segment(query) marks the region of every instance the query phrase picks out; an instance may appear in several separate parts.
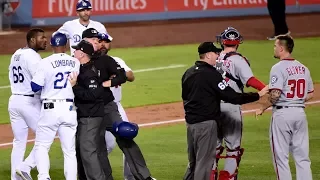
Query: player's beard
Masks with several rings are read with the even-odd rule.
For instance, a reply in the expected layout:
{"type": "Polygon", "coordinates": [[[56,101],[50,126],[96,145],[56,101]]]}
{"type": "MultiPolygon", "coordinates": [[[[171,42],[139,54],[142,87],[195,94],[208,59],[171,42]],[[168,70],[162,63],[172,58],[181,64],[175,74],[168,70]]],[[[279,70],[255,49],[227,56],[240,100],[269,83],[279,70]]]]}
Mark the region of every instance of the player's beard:
{"type": "Polygon", "coordinates": [[[105,48],[102,48],[98,51],[100,51],[101,55],[106,55],[107,54],[109,50],[105,48]]]}
{"type": "Polygon", "coordinates": [[[85,15],[81,17],[82,21],[86,22],[89,21],[90,17],[90,15],[85,15]]]}

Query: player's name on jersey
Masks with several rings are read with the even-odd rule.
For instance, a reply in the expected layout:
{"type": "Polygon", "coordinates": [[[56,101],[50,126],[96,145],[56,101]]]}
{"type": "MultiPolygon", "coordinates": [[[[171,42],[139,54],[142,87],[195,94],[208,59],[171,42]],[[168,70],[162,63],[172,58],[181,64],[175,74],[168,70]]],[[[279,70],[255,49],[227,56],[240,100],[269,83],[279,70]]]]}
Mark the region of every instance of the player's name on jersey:
{"type": "Polygon", "coordinates": [[[71,60],[57,60],[53,62],[51,62],[52,67],[54,68],[62,66],[68,66],[75,67],[75,61],[71,60]]]}
{"type": "Polygon", "coordinates": [[[287,71],[289,76],[294,75],[301,74],[305,74],[305,68],[301,66],[293,66],[286,68],[286,72],[287,71]]]}

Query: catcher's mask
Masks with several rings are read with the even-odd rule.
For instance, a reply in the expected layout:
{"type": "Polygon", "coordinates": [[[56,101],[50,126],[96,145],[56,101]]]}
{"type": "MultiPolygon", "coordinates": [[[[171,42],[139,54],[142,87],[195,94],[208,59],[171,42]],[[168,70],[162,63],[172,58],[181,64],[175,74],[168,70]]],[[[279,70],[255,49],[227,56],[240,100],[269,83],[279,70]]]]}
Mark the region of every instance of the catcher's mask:
{"type": "Polygon", "coordinates": [[[237,45],[242,44],[243,40],[243,38],[240,34],[238,30],[232,27],[228,27],[228,28],[224,30],[221,34],[216,36],[217,40],[217,43],[221,44],[221,46],[226,45],[237,45]]]}

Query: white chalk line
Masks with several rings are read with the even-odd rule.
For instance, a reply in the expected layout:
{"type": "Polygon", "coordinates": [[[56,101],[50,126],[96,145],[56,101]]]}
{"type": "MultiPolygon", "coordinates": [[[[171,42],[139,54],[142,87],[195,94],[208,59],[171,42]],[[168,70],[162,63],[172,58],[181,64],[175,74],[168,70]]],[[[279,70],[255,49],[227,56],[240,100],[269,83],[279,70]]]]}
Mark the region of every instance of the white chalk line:
{"type": "MultiPolygon", "coordinates": [[[[145,127],[158,125],[169,124],[183,122],[186,120],[184,119],[177,119],[173,120],[169,120],[156,122],[148,123],[139,124],[139,127],[145,127]]],[[[245,110],[241,112],[244,114],[251,113],[256,111],[257,110],[259,109],[252,109],[250,110],[245,110]]],[[[315,104],[319,104],[320,102],[320,100],[316,100],[318,101],[313,101],[307,102],[304,104],[310,105],[315,104]]],[[[0,146],[1,147],[12,145],[14,143],[10,142],[12,143],[1,143],[0,146]]],[[[28,140],[27,142],[33,142],[36,140],[34,139],[30,139],[32,140],[28,140]]],[[[56,139],[59,137],[57,136],[54,138],[56,139]]],[[[271,110],[271,108],[266,109],[269,110],[271,110]]]]}
{"type": "MultiPolygon", "coordinates": [[[[148,72],[153,71],[162,70],[171,69],[184,67],[187,65],[181,64],[175,64],[177,65],[172,65],[160,67],[150,68],[143,69],[133,70],[134,73],[148,72]]],[[[5,85],[7,86],[0,86],[0,89],[5,89],[10,88],[10,85],[5,85]]]]}

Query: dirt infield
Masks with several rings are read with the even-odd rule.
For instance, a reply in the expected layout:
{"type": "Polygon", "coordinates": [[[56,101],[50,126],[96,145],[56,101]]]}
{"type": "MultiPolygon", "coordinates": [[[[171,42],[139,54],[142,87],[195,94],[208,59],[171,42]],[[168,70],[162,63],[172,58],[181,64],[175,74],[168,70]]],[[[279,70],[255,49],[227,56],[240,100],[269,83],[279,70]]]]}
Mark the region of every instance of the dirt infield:
{"type": "MultiPolygon", "coordinates": [[[[215,35],[228,26],[234,26],[244,35],[245,39],[264,40],[269,35],[273,34],[273,27],[269,17],[247,17],[243,19],[239,18],[229,18],[190,20],[162,21],[155,22],[133,23],[109,24],[106,25],[108,31],[114,38],[113,47],[136,47],[173,44],[196,43],[207,40],[214,40],[215,35]]],[[[130,121],[138,123],[147,123],[184,118],[183,106],[181,102],[175,103],[139,107],[126,109],[130,121]]],[[[320,36],[320,14],[305,14],[301,15],[292,15],[288,16],[288,23],[293,37],[301,37],[320,36]]],[[[0,54],[11,54],[18,48],[25,46],[25,34],[26,28],[21,29],[16,29],[17,33],[13,35],[0,35],[0,54]]],[[[0,125],[0,144],[11,142],[13,137],[10,125],[0,125]]],[[[257,108],[258,103],[253,103],[243,106],[244,110],[257,108]]],[[[48,34],[51,34],[57,27],[45,28],[48,34]]],[[[317,93],[314,100],[320,100],[320,93],[317,93]]],[[[320,85],[316,85],[316,92],[320,91],[320,85]]],[[[30,138],[33,138],[32,133],[30,138]]]]}

